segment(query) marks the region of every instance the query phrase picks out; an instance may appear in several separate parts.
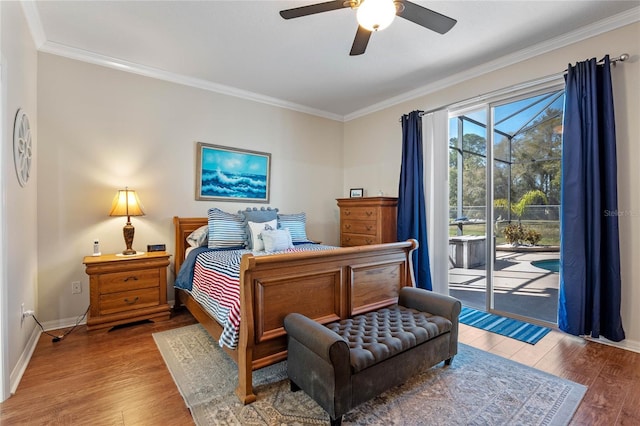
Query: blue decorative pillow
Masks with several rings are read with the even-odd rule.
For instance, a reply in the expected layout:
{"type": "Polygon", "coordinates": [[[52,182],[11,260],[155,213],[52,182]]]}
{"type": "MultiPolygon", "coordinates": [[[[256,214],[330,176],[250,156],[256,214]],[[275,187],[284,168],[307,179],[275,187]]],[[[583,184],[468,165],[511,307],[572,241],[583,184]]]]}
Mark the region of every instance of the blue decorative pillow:
{"type": "Polygon", "coordinates": [[[278,208],[273,209],[270,207],[252,208],[248,207],[244,210],[237,211],[239,215],[243,218],[247,236],[249,237],[247,243],[247,248],[253,249],[253,240],[251,237],[251,230],[249,226],[249,222],[258,223],[262,223],[269,222],[273,220],[277,219],[278,208]]]}
{"type": "Polygon", "coordinates": [[[238,213],[245,221],[249,221],[257,223],[267,222],[277,218],[278,209],[269,207],[253,208],[248,207],[244,210],[237,211],[238,213]]]}
{"type": "Polygon", "coordinates": [[[291,235],[292,241],[296,243],[310,242],[307,237],[306,230],[306,214],[304,212],[296,214],[278,214],[278,229],[288,229],[291,235]]]}
{"type": "Polygon", "coordinates": [[[264,245],[265,252],[270,253],[278,251],[283,251],[294,247],[292,241],[290,233],[286,228],[282,230],[263,230],[261,234],[264,245]]]}
{"type": "Polygon", "coordinates": [[[239,215],[227,213],[217,208],[208,209],[209,240],[208,243],[208,248],[215,248],[236,249],[245,247],[247,239],[246,230],[243,218],[239,215]]]}

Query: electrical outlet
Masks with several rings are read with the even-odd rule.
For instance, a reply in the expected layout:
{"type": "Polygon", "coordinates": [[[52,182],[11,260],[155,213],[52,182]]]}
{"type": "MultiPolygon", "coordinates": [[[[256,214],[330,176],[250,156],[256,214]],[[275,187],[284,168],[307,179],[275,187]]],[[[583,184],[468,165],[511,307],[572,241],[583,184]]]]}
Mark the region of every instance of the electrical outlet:
{"type": "Polygon", "coordinates": [[[72,289],[72,294],[79,294],[82,292],[82,288],[81,283],[80,281],[74,281],[71,283],[72,289]]]}
{"type": "Polygon", "coordinates": [[[22,303],[21,306],[21,326],[23,325],[25,318],[29,317],[34,316],[34,311],[32,310],[25,310],[24,305],[24,303],[22,303]]]}

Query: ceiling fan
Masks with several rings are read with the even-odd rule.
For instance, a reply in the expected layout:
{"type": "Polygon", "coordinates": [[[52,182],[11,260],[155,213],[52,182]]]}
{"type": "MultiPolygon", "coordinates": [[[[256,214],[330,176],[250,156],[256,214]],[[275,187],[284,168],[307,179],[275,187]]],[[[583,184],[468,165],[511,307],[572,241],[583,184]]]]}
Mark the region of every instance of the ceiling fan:
{"type": "Polygon", "coordinates": [[[358,27],[350,53],[351,56],[360,55],[364,53],[372,33],[385,28],[390,25],[396,15],[441,34],[446,33],[456,24],[456,20],[431,10],[407,0],[335,0],[280,11],[280,15],[286,20],[349,7],[357,11],[358,27]]]}

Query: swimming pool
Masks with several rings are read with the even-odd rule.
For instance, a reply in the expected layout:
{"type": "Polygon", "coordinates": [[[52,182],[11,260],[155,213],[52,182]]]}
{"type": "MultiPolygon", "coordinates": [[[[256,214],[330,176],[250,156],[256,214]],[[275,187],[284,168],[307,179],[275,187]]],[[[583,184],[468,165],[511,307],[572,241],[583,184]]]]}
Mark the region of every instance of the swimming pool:
{"type": "Polygon", "coordinates": [[[559,265],[560,267],[559,259],[546,259],[544,260],[532,261],[531,264],[536,267],[547,270],[553,272],[559,272],[559,265]]]}

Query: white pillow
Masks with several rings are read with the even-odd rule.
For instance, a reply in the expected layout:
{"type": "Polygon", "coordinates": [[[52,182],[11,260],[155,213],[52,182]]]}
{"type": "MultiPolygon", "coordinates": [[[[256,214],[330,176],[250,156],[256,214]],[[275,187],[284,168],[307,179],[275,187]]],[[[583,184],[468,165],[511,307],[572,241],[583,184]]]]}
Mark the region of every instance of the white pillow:
{"type": "Polygon", "coordinates": [[[265,247],[261,233],[266,229],[275,229],[277,226],[277,218],[267,222],[254,222],[248,221],[247,224],[249,228],[250,247],[251,247],[253,251],[264,251],[265,247]]]}
{"type": "Polygon", "coordinates": [[[282,230],[265,230],[261,232],[262,239],[264,243],[265,252],[271,253],[278,251],[283,251],[288,249],[293,248],[293,245],[290,233],[287,228],[282,230]]]}
{"type": "Polygon", "coordinates": [[[208,245],[208,225],[203,225],[191,233],[186,239],[186,240],[191,247],[200,247],[208,245]]]}

